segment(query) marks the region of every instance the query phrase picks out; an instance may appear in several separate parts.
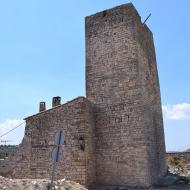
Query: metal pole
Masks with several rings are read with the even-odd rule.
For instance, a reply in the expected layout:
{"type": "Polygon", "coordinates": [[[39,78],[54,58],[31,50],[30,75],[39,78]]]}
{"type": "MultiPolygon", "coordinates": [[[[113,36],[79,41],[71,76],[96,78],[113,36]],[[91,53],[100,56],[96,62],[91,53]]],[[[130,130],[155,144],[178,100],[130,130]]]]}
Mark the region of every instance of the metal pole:
{"type": "Polygon", "coordinates": [[[57,150],[56,159],[54,161],[53,166],[52,177],[51,181],[50,190],[53,190],[53,183],[55,176],[56,161],[57,163],[59,160],[59,155],[60,149],[61,139],[63,131],[60,131],[59,136],[58,145],[57,146],[57,150]]]}
{"type": "Polygon", "coordinates": [[[151,15],[150,13],[143,23],[144,25],[148,19],[149,19],[151,15]]]}
{"type": "Polygon", "coordinates": [[[56,163],[55,160],[53,164],[52,175],[50,187],[50,190],[53,190],[53,183],[55,175],[55,167],[56,163]]]}

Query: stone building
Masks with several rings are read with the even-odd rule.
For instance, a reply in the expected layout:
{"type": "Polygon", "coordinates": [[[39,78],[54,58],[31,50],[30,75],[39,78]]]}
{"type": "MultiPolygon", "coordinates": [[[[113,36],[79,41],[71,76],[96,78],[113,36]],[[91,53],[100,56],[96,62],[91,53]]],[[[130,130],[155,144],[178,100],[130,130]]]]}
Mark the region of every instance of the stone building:
{"type": "Polygon", "coordinates": [[[59,97],[53,99],[53,108],[45,111],[45,102],[40,103],[40,112],[25,119],[26,121],[25,136],[16,153],[0,164],[0,173],[17,178],[49,178],[51,174],[52,166],[51,152],[54,145],[53,137],[57,131],[63,130],[65,139],[64,143],[61,147],[63,154],[62,159],[57,164],[56,178],[67,178],[78,182],[88,187],[93,185],[142,186],[148,186],[158,182],[166,173],[164,132],[161,106],[160,91],[155,52],[152,33],[146,25],[142,23],[139,14],[131,3],[123,5],[86,17],[85,21],[86,29],[86,97],[79,97],[71,101],[61,105],[59,97]]]}

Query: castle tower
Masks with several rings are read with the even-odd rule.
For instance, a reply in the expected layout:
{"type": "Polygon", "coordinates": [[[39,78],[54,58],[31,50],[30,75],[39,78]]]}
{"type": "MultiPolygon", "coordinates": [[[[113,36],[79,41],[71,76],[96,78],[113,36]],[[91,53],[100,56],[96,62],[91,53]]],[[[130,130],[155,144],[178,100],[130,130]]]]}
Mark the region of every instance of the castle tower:
{"type": "Polygon", "coordinates": [[[166,174],[165,155],[165,147],[162,115],[159,83],[156,62],[155,51],[153,41],[153,35],[147,26],[141,22],[141,18],[132,4],[127,4],[86,17],[86,86],[87,98],[96,105],[96,135],[96,178],[97,184],[108,185],[148,186],[155,183],[166,174]]]}

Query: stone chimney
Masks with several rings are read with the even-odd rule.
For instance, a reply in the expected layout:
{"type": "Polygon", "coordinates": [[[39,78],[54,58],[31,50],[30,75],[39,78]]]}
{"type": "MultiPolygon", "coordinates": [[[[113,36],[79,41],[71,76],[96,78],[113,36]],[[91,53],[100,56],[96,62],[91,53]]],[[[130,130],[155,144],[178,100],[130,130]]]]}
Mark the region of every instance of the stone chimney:
{"type": "Polygon", "coordinates": [[[46,110],[46,103],[44,102],[40,102],[39,108],[39,112],[42,112],[46,110]]]}
{"type": "Polygon", "coordinates": [[[61,105],[61,97],[57,96],[58,97],[53,97],[52,102],[52,107],[55,107],[61,105]]]}

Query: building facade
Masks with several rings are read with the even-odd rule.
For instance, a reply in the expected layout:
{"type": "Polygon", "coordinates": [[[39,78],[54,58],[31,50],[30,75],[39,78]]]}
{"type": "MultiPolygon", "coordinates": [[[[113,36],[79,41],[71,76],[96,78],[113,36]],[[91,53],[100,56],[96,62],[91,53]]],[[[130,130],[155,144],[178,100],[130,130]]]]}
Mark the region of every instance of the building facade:
{"type": "Polygon", "coordinates": [[[126,186],[149,186],[157,182],[165,175],[167,170],[165,162],[165,147],[159,83],[153,39],[152,33],[146,25],[142,23],[139,14],[131,3],[112,8],[85,18],[86,36],[86,97],[79,97],[65,104],[61,105],[55,103],[53,109],[45,110],[44,102],[41,104],[40,113],[26,118],[26,126],[24,139],[17,152],[2,163],[0,163],[0,172],[4,175],[20,178],[26,177],[37,178],[50,178],[52,167],[51,152],[54,145],[53,137],[57,131],[63,130],[65,139],[64,143],[61,147],[63,154],[62,159],[57,164],[56,178],[65,178],[76,181],[88,187],[93,185],[126,186]],[[80,141],[84,141],[83,146],[80,141]],[[12,163],[17,161],[17,165],[12,163]]]}

